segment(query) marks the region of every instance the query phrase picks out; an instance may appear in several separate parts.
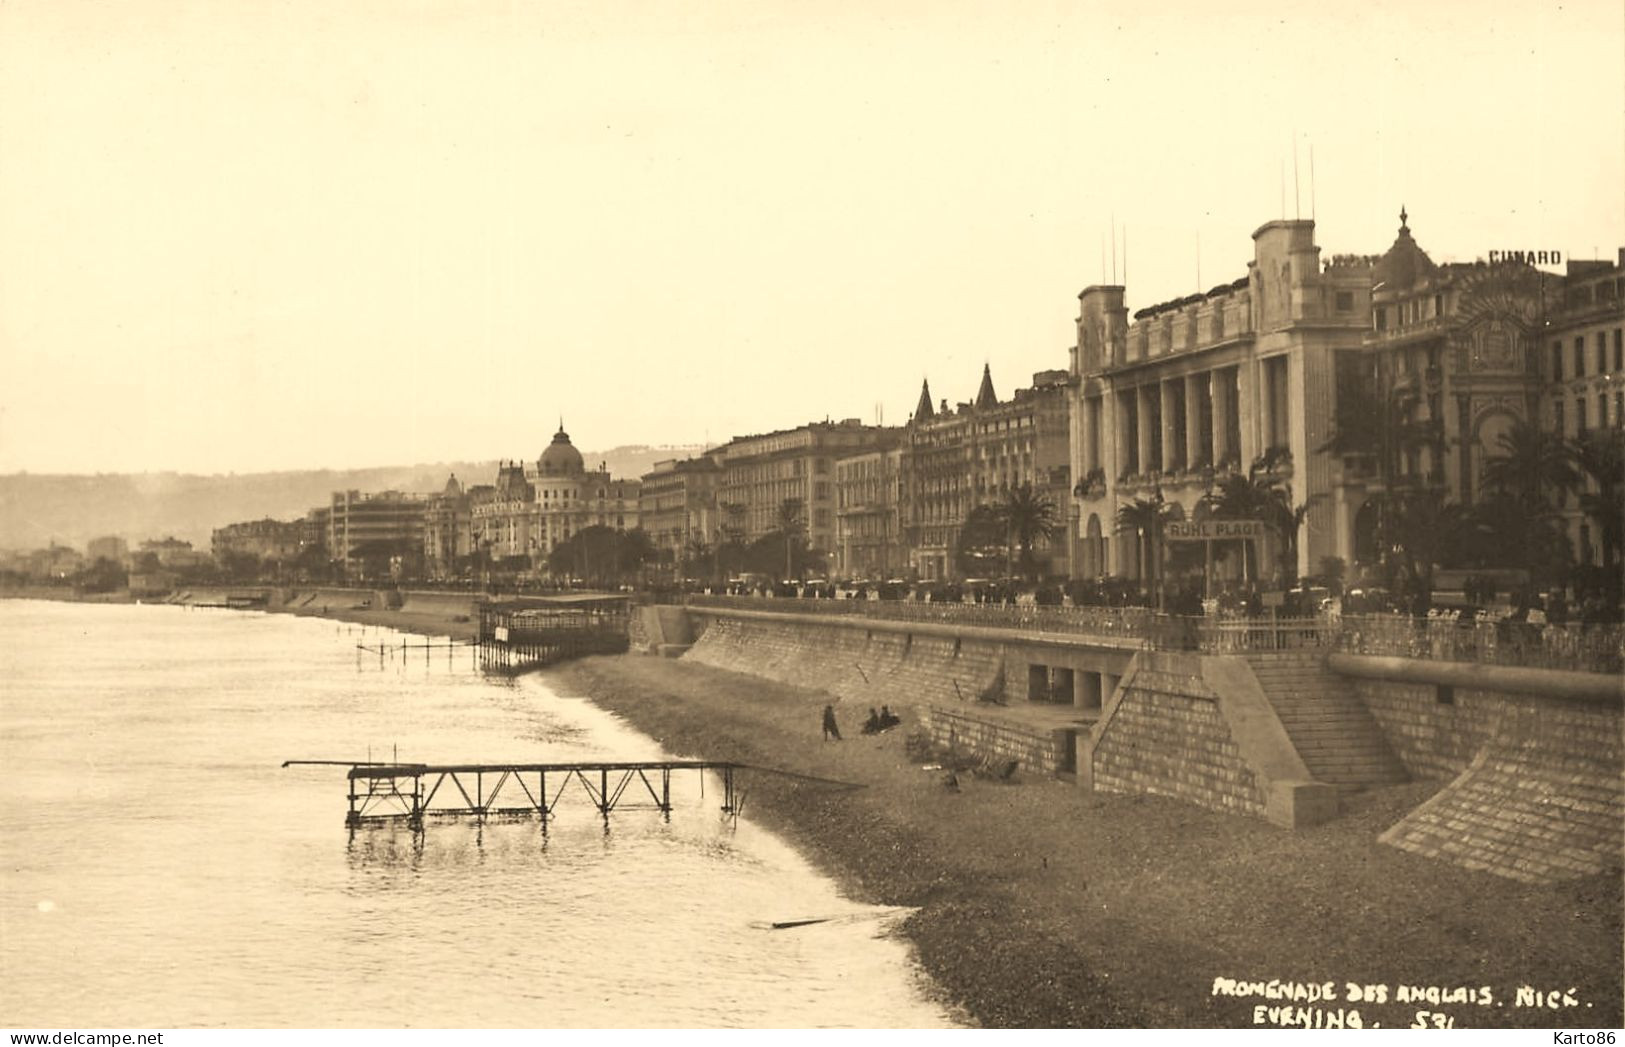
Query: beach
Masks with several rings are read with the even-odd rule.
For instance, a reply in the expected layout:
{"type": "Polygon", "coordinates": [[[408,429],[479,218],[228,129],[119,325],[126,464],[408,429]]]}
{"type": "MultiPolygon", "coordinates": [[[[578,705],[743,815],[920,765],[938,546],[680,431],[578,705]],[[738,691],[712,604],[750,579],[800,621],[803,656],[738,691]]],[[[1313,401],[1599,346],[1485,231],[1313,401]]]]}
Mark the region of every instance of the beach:
{"type": "MultiPolygon", "coordinates": [[[[880,735],[859,732],[867,708],[836,706],[843,741],[822,741],[821,718],[830,695],[673,659],[629,654],[578,659],[544,671],[554,692],[588,698],[682,757],[739,762],[803,777],[751,771],[742,775],[742,815],[783,835],[857,901],[915,909],[901,928],[940,993],[972,1023],[993,1027],[1239,1027],[1286,1024],[1403,1026],[1444,1016],[1457,1027],[1617,1026],[1621,1020],[1621,899],[1617,873],[1546,886],[1522,884],[1379,845],[1376,837],[1444,784],[1424,780],[1348,795],[1340,818],[1294,833],[1252,818],[1206,811],[1170,798],[1097,793],[1019,770],[1008,783],[961,772],[953,789],[914,733],[918,710],[894,707],[904,723],[880,735]],[[1270,985],[1336,987],[1331,999],[1272,999],[1270,985]]],[[[312,605],[295,613],[432,635],[471,639],[475,627],[451,614],[312,605]]]]}
{"type": "Polygon", "coordinates": [[[550,685],[561,694],[583,694],[680,754],[729,760],[862,785],[850,791],[768,774],[748,775],[743,813],[783,833],[861,900],[918,909],[903,926],[922,963],[944,992],[980,1025],[1010,1027],[1230,1027],[1277,1023],[1280,1001],[1214,992],[1220,980],[1336,985],[1338,1000],[1300,1007],[1311,1023],[1356,1010],[1363,1025],[1408,1026],[1420,1012],[1448,1014],[1456,1026],[1551,1026],[1553,1010],[1516,1006],[1519,987],[1563,983],[1593,1025],[1620,1020],[1621,914],[1618,876],[1603,876],[1552,886],[1525,885],[1421,858],[1377,843],[1376,836],[1443,783],[1417,782],[1351,796],[1344,816],[1310,830],[1291,833],[1252,818],[1208,812],[1172,799],[1087,793],[1071,785],[1018,772],[1011,784],[960,773],[956,792],[909,751],[913,710],[902,710],[903,726],[874,737],[858,733],[866,708],[838,710],[844,741],[821,741],[820,719],[828,695],[693,664],[635,655],[591,657],[548,670],[550,685]],[[1493,1002],[1448,1006],[1426,1002],[1487,986],[1493,1002]],[[1387,986],[1383,1004],[1348,999],[1350,986],[1387,986]],[[1402,986],[1416,988],[1423,1003],[1400,1002],[1402,986]]]}

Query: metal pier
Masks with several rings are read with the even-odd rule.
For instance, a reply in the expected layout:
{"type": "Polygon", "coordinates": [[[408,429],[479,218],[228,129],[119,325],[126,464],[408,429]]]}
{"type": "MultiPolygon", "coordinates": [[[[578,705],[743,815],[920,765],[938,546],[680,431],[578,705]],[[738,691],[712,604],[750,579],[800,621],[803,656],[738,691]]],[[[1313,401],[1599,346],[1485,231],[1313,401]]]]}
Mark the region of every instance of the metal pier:
{"type": "Polygon", "coordinates": [[[349,807],[345,824],[353,829],[369,822],[405,819],[414,830],[423,828],[425,817],[471,815],[476,817],[538,815],[544,828],[574,781],[605,820],[616,808],[654,809],[669,817],[672,808],[671,781],[673,772],[719,772],[723,783],[722,813],[737,814],[741,798],[736,789],[736,772],[745,768],[735,763],[691,760],[522,764],[467,764],[445,765],[289,760],[282,765],[347,765],[349,807]]]}

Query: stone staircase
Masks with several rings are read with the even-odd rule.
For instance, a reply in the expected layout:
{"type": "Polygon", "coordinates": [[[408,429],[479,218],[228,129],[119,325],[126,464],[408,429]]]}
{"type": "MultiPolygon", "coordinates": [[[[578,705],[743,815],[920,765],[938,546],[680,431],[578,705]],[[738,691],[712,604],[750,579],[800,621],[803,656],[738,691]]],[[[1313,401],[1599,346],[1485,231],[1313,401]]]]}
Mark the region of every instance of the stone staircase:
{"type": "Polygon", "coordinates": [[[1248,663],[1308,770],[1320,782],[1347,788],[1359,788],[1408,781],[1408,775],[1368,709],[1347,682],[1325,667],[1319,655],[1308,653],[1248,654],[1248,663]]]}

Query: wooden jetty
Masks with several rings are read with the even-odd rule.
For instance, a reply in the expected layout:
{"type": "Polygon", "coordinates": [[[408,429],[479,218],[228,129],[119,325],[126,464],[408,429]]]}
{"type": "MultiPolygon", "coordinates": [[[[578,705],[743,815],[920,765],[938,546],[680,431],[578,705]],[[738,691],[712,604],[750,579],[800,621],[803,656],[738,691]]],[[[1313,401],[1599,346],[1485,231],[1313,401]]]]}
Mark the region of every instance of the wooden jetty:
{"type": "Polygon", "coordinates": [[[478,605],[479,627],[477,643],[482,668],[495,672],[518,673],[582,655],[605,653],[623,653],[629,649],[630,597],[618,594],[574,594],[487,602],[478,605]]]}
{"type": "Polygon", "coordinates": [[[858,789],[861,785],[754,765],[723,761],[695,760],[601,761],[543,763],[437,764],[335,760],[286,760],[281,766],[348,766],[348,827],[402,819],[414,830],[421,830],[428,816],[539,816],[544,830],[558,805],[574,782],[606,821],[615,809],[638,808],[657,810],[668,818],[672,810],[671,783],[674,772],[698,773],[703,797],[705,772],[717,772],[722,784],[722,813],[737,816],[744,802],[739,780],[741,773],[752,771],[843,790],[858,789]]]}
{"type": "Polygon", "coordinates": [[[404,819],[413,829],[420,829],[428,816],[539,816],[544,827],[573,782],[606,820],[613,810],[627,807],[654,809],[668,816],[672,810],[671,783],[673,772],[717,772],[722,780],[722,812],[733,815],[740,809],[735,777],[743,765],[726,762],[687,760],[506,764],[453,764],[445,765],[307,760],[288,760],[282,765],[348,765],[349,807],[345,825],[354,828],[370,822],[404,819]]]}

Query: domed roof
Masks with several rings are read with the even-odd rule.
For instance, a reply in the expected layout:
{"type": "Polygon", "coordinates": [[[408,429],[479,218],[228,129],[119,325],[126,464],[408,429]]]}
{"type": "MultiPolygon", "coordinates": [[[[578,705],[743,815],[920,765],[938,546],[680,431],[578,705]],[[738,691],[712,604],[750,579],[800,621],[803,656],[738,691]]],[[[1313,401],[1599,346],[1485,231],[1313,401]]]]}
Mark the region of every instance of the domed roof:
{"type": "Polygon", "coordinates": [[[561,421],[560,427],[553,437],[551,445],[544,451],[538,462],[538,470],[543,475],[579,475],[585,472],[582,455],[573,446],[567,433],[563,430],[561,421]]]}
{"type": "Polygon", "coordinates": [[[1401,226],[1394,243],[1378,262],[1373,272],[1373,282],[1376,287],[1389,290],[1407,288],[1415,285],[1419,279],[1432,273],[1437,267],[1413,239],[1407,223],[1408,216],[1402,207],[1401,214],[1401,226]]]}

